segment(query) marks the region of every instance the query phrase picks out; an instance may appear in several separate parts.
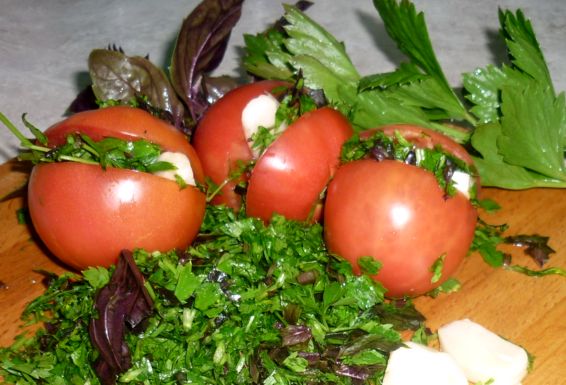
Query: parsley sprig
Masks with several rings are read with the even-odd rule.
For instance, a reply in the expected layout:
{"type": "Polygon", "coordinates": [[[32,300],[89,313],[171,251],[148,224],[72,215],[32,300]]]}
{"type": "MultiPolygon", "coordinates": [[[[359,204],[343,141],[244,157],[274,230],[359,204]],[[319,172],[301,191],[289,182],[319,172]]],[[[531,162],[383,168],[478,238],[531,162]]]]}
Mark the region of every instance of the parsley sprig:
{"type": "Polygon", "coordinates": [[[267,78],[289,79],[299,71],[303,72],[306,85],[314,89],[322,89],[331,104],[349,117],[357,130],[398,123],[414,124],[431,128],[448,135],[471,147],[483,185],[515,189],[538,187],[566,187],[566,98],[564,93],[556,93],[542,51],[530,22],[521,11],[499,10],[501,35],[506,45],[510,62],[497,65],[492,64],[463,75],[464,94],[462,99],[447,81],[430,40],[424,15],[409,0],[374,0],[375,7],[381,17],[387,32],[408,60],[400,64],[394,71],[363,75],[358,73],[347,54],[345,46],[318,24],[296,8],[287,5],[284,29],[273,29],[255,36],[246,36],[246,55],[244,63],[248,71],[257,76],[267,78]],[[453,123],[470,128],[464,130],[453,128],[453,123]]]}
{"type": "Polygon", "coordinates": [[[464,75],[464,85],[468,93],[467,97],[473,104],[471,110],[482,123],[477,126],[471,141],[472,145],[481,155],[474,159],[482,177],[483,184],[513,189],[519,189],[535,187],[566,187],[566,169],[565,160],[566,138],[566,98],[564,93],[556,94],[551,79],[543,54],[535,35],[531,24],[520,10],[515,13],[499,10],[499,16],[502,35],[507,46],[511,62],[497,67],[492,65],[464,75]]]}

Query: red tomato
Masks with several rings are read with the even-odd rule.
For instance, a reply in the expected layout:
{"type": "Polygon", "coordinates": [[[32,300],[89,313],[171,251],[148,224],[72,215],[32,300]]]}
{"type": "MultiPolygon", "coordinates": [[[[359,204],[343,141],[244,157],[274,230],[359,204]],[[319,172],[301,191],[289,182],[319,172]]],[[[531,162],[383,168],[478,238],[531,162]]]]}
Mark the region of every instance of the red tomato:
{"type": "MultiPolygon", "coordinates": [[[[319,206],[320,196],[338,166],[341,146],[352,134],[351,126],[340,113],[327,107],[303,115],[286,129],[266,150],[256,161],[253,171],[241,178],[248,181],[246,197],[246,214],[268,221],[275,212],[295,220],[317,219],[322,214],[319,206]]],[[[229,176],[230,170],[234,169],[238,162],[249,162],[253,160],[253,156],[245,136],[242,124],[242,111],[250,100],[262,94],[269,92],[284,83],[269,81],[263,81],[243,86],[230,92],[210,108],[196,130],[193,143],[202,162],[205,173],[215,184],[222,184],[229,176]]],[[[241,198],[234,192],[235,182],[230,182],[223,189],[221,194],[212,203],[225,204],[237,210],[241,205],[241,198]]]]}
{"type": "MultiPolygon", "coordinates": [[[[241,119],[242,112],[249,101],[258,96],[285,84],[280,82],[272,81],[263,81],[236,88],[228,93],[209,108],[197,128],[193,136],[193,145],[201,161],[206,176],[210,178],[215,184],[220,185],[226,181],[231,172],[238,167],[238,162],[250,162],[253,158],[250,147],[245,137],[241,119]]],[[[217,204],[224,204],[237,210],[241,205],[241,197],[233,191],[237,183],[231,180],[222,188],[221,193],[215,196],[212,203],[217,204]]]]}
{"type": "MultiPolygon", "coordinates": [[[[204,215],[205,205],[205,194],[191,185],[181,190],[176,182],[150,174],[131,170],[109,168],[105,170],[98,166],[68,162],[36,165],[32,171],[28,188],[28,203],[33,225],[41,239],[52,253],[63,262],[77,269],[95,265],[108,266],[115,262],[122,249],[142,248],[151,251],[163,251],[186,247],[197,234],[204,215]]],[[[53,146],[61,143],[67,134],[76,132],[85,133],[95,140],[110,136],[133,140],[144,138],[162,146],[165,151],[182,152],[189,158],[196,180],[202,183],[204,179],[202,167],[194,150],[183,134],[173,127],[141,110],[128,107],[112,107],[79,113],[49,128],[45,133],[53,146]]]]}
{"type": "MultiPolygon", "coordinates": [[[[350,261],[355,273],[360,274],[360,269],[357,262],[360,257],[371,256],[382,263],[382,268],[374,278],[383,284],[389,297],[416,296],[427,292],[438,286],[452,275],[468,251],[472,241],[477,218],[476,209],[461,192],[448,199],[432,173],[414,166],[392,160],[376,161],[369,158],[345,164],[339,168],[328,187],[325,205],[325,240],[330,251],[350,261]],[[432,282],[433,275],[432,266],[444,254],[444,260],[441,278],[436,282],[432,282]]],[[[394,126],[403,135],[408,132],[408,139],[419,145],[420,139],[426,138],[427,146],[440,145],[447,151],[463,158],[469,159],[463,148],[448,138],[417,127],[407,126],[394,126]]]]}

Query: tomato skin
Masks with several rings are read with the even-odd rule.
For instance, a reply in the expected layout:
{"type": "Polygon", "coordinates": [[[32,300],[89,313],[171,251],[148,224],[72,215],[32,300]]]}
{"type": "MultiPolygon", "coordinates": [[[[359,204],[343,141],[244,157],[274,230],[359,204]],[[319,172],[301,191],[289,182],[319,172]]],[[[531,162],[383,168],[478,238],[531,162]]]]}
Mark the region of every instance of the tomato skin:
{"type": "MultiPolygon", "coordinates": [[[[469,200],[461,193],[446,199],[433,174],[418,167],[391,160],[377,161],[370,159],[363,159],[345,164],[340,167],[328,187],[324,215],[324,234],[327,245],[331,252],[341,256],[350,262],[356,275],[361,272],[357,262],[360,257],[371,256],[382,263],[382,269],[373,278],[382,283],[387,290],[387,297],[417,296],[432,290],[451,276],[467,253],[473,239],[477,216],[476,210],[469,200]],[[431,282],[433,275],[431,269],[436,260],[445,254],[441,278],[436,283],[431,282]]],[[[414,127],[410,132],[423,132],[414,127]]]]}
{"type": "Polygon", "coordinates": [[[304,115],[287,128],[256,162],[250,176],[246,198],[246,214],[268,221],[275,212],[293,220],[318,219],[322,211],[315,208],[320,195],[339,165],[339,157],[342,145],[352,134],[351,126],[340,113],[328,107],[324,107],[304,115]]]}
{"type": "MultiPolygon", "coordinates": [[[[286,85],[286,83],[275,81],[259,81],[232,90],[210,107],[200,122],[193,136],[193,145],[201,161],[206,176],[210,177],[215,184],[220,185],[228,178],[232,170],[237,169],[239,161],[246,163],[252,160],[253,156],[245,136],[241,116],[243,110],[249,101],[262,94],[267,93],[278,87],[286,85]]],[[[241,196],[233,192],[237,182],[231,180],[222,188],[221,193],[215,196],[212,201],[213,204],[224,204],[236,210],[240,208],[242,201],[241,196]]]]}
{"type": "MultiPolygon", "coordinates": [[[[131,170],[108,168],[104,171],[100,166],[66,162],[37,165],[33,168],[28,185],[28,205],[33,225],[41,239],[52,253],[63,262],[76,269],[83,269],[89,266],[108,266],[114,263],[122,249],[144,248],[149,251],[163,251],[186,247],[196,235],[204,218],[205,204],[205,194],[191,185],[182,190],[176,182],[150,174],[131,170]]],[[[182,152],[189,157],[196,181],[203,182],[203,171],[195,152],[182,134],[173,127],[143,111],[128,107],[112,107],[76,114],[46,130],[50,145],[60,143],[69,132],[84,132],[96,140],[109,136],[133,140],[143,137],[162,146],[165,150],[182,152]]]]}
{"type": "Polygon", "coordinates": [[[205,205],[203,193],[191,187],[180,190],[175,182],[146,173],[112,168],[103,171],[98,166],[73,163],[45,164],[34,167],[30,178],[28,203],[33,224],[41,238],[52,253],[64,262],[77,269],[93,265],[108,266],[113,264],[122,249],[142,248],[151,251],[157,250],[164,251],[186,247],[197,234],[204,215],[205,205]]]}

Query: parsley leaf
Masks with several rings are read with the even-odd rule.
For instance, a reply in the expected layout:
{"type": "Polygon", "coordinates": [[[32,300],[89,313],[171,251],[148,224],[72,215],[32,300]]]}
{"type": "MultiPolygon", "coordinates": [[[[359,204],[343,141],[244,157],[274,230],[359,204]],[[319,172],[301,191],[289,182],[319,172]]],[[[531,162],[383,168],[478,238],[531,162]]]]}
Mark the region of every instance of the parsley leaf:
{"type": "Polygon", "coordinates": [[[290,68],[292,77],[302,71],[307,88],[323,90],[330,104],[349,117],[357,130],[361,130],[387,124],[402,123],[411,123],[428,127],[447,134],[462,142],[470,135],[429,119],[427,112],[420,105],[416,107],[407,102],[400,103],[398,98],[388,92],[380,92],[379,88],[384,85],[390,85],[394,79],[406,80],[420,77],[414,65],[403,66],[405,73],[396,73],[389,76],[371,75],[365,78],[360,75],[347,54],[344,45],[335,38],[320,25],[293,6],[285,6],[286,13],[284,17],[287,23],[282,31],[273,31],[246,38],[246,54],[244,64],[247,70],[257,77],[280,79],[288,74],[290,68]]]}
{"type": "Polygon", "coordinates": [[[566,167],[564,163],[564,154],[566,142],[566,99],[564,93],[555,94],[547,66],[531,25],[520,9],[515,13],[499,10],[501,33],[505,40],[511,60],[511,65],[502,64],[501,68],[490,66],[464,75],[464,85],[467,92],[466,98],[475,104],[470,111],[477,115],[482,124],[477,127],[471,139],[471,144],[481,154],[475,160],[484,185],[516,189],[536,187],[566,187],[566,167]]]}

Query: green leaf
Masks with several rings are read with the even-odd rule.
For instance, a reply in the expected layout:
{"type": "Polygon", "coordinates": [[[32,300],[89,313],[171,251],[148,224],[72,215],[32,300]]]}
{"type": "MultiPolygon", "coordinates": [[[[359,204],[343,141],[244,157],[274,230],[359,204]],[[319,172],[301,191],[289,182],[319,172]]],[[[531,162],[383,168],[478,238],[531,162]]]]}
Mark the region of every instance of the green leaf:
{"type": "Polygon", "coordinates": [[[343,288],[341,284],[337,282],[333,282],[326,286],[323,293],[323,305],[326,307],[330,306],[341,298],[343,293],[343,288]]]}
{"type": "Polygon", "coordinates": [[[399,67],[393,72],[382,73],[366,76],[360,79],[358,89],[362,91],[368,90],[376,88],[387,89],[388,87],[400,85],[424,79],[426,75],[422,73],[416,65],[412,63],[401,63],[399,67]]]}
{"type": "Polygon", "coordinates": [[[84,277],[94,289],[99,289],[103,287],[108,283],[110,279],[110,275],[108,270],[102,267],[92,267],[82,272],[84,277]]]}
{"type": "Polygon", "coordinates": [[[417,107],[400,103],[398,98],[392,97],[387,93],[380,92],[376,90],[368,90],[360,93],[350,101],[354,105],[354,109],[351,114],[351,119],[354,124],[363,129],[367,129],[385,125],[396,124],[413,124],[429,128],[447,135],[459,142],[466,142],[469,138],[470,134],[463,130],[431,121],[425,112],[421,109],[417,107]]]}
{"type": "Polygon", "coordinates": [[[208,309],[216,303],[220,299],[221,295],[220,289],[216,283],[208,282],[204,282],[199,288],[195,301],[195,307],[199,310],[204,311],[208,309]]]}
{"type": "Polygon", "coordinates": [[[203,277],[196,276],[192,271],[192,263],[188,263],[182,266],[179,270],[179,277],[174,292],[175,296],[179,301],[183,302],[187,300],[195,291],[201,284],[203,280],[203,277]]]}
{"type": "Polygon", "coordinates": [[[308,367],[308,362],[305,358],[301,357],[299,357],[297,352],[292,352],[283,362],[284,365],[290,369],[295,372],[300,373],[304,372],[308,367]]]}
{"type": "Polygon", "coordinates": [[[293,75],[287,64],[290,56],[286,51],[284,44],[284,34],[278,30],[270,29],[263,33],[256,35],[244,34],[244,40],[246,48],[246,53],[243,60],[244,68],[249,72],[261,78],[270,79],[289,80],[293,75]]]}
{"type": "MultiPolygon", "coordinates": [[[[389,35],[396,43],[401,52],[408,56],[412,62],[417,66],[426,74],[432,77],[437,83],[438,88],[437,91],[443,94],[441,98],[445,105],[450,103],[450,110],[458,110],[457,116],[466,117],[468,120],[473,121],[472,117],[468,115],[462,103],[449,84],[439,63],[430,40],[424,14],[416,11],[414,4],[407,0],[374,0],[373,2],[375,7],[378,11],[385,25],[386,30],[389,35]]],[[[422,90],[422,94],[426,96],[427,90],[422,90]]]]}
{"type": "Polygon", "coordinates": [[[559,267],[552,267],[539,270],[534,270],[523,266],[515,265],[507,266],[506,265],[506,269],[520,273],[528,276],[535,277],[541,277],[549,275],[556,275],[566,277],[566,270],[559,267]]]}
{"type": "Polygon", "coordinates": [[[430,270],[433,274],[432,278],[431,279],[431,283],[435,283],[437,282],[441,279],[442,275],[442,271],[444,266],[444,262],[446,257],[445,253],[435,260],[430,269],[430,270]]]}
{"type": "Polygon", "coordinates": [[[502,155],[498,153],[497,141],[501,134],[502,130],[500,124],[487,124],[483,125],[479,125],[475,130],[471,139],[472,146],[481,154],[481,157],[474,157],[474,163],[481,177],[482,186],[493,186],[516,190],[537,187],[566,187],[566,183],[562,181],[554,179],[529,171],[522,167],[509,164],[504,161],[502,155]]]}
{"type": "Polygon", "coordinates": [[[452,293],[457,291],[461,288],[461,284],[457,279],[453,278],[449,278],[439,286],[427,293],[427,295],[433,298],[437,298],[440,294],[445,293],[447,294],[452,293]]]}
{"type": "Polygon", "coordinates": [[[446,92],[445,88],[436,78],[430,77],[423,77],[421,80],[402,85],[396,89],[391,91],[393,97],[399,100],[399,102],[409,106],[419,107],[428,115],[427,120],[464,120],[467,116],[467,112],[459,100],[452,95],[446,92]]]}
{"type": "Polygon", "coordinates": [[[283,27],[289,36],[285,41],[286,48],[295,56],[307,55],[317,59],[324,66],[330,71],[345,81],[356,82],[359,80],[359,75],[346,52],[344,45],[322,27],[297,8],[289,5],[284,5],[286,13],[285,18],[288,24],[283,27]]]}
{"type": "Polygon", "coordinates": [[[479,68],[470,73],[463,74],[463,84],[467,93],[465,97],[474,104],[470,110],[479,120],[479,124],[483,123],[498,122],[500,115],[500,107],[501,103],[500,96],[500,90],[503,85],[508,79],[505,71],[493,65],[490,65],[483,69],[479,68]]]}
{"type": "Polygon", "coordinates": [[[373,349],[368,349],[370,350],[365,350],[354,355],[345,357],[341,360],[346,364],[351,365],[386,365],[386,358],[383,354],[378,351],[373,349]]]}
{"type": "Polygon", "coordinates": [[[370,275],[376,275],[382,267],[382,263],[374,258],[370,256],[364,256],[359,258],[357,262],[361,269],[363,273],[370,275]]]}
{"type": "Polygon", "coordinates": [[[564,164],[564,137],[566,133],[566,101],[563,93],[556,99],[549,87],[538,82],[526,80],[521,87],[508,85],[503,88],[502,97],[502,108],[503,116],[501,122],[502,135],[498,140],[499,150],[506,162],[514,165],[520,166],[558,180],[566,181],[566,168],[564,164]]]}
{"type": "Polygon", "coordinates": [[[325,95],[329,102],[343,108],[344,112],[348,111],[358,102],[357,95],[357,83],[346,80],[341,77],[329,68],[324,65],[318,58],[308,55],[297,55],[290,58],[290,63],[296,68],[300,68],[304,77],[306,86],[313,89],[320,89],[324,90],[325,95]]]}
{"type": "Polygon", "coordinates": [[[505,39],[512,62],[516,68],[529,75],[544,87],[549,87],[553,95],[554,93],[551,77],[543,54],[532,27],[530,21],[526,19],[521,9],[514,14],[510,11],[499,10],[499,17],[502,35],[505,39]]]}

